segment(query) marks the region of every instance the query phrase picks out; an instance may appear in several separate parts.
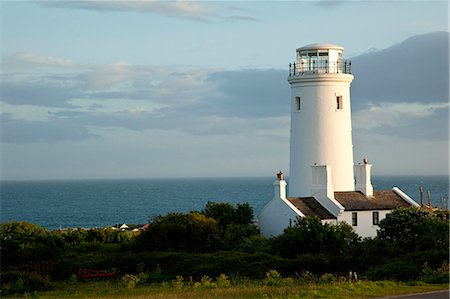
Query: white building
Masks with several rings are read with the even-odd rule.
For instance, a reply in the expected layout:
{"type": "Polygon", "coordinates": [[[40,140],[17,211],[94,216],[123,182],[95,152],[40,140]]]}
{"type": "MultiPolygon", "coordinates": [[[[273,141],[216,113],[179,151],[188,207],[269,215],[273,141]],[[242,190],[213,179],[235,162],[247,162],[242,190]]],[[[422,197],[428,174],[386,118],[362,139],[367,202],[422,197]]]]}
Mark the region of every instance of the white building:
{"type": "Polygon", "coordinates": [[[374,191],[371,182],[371,166],[366,159],[358,165],[353,165],[353,153],[350,100],[350,84],[353,79],[350,61],[343,61],[343,47],[331,44],[313,44],[297,49],[296,62],[290,65],[288,81],[291,86],[291,116],[289,196],[286,195],[286,185],[281,172],[277,175],[277,179],[274,183],[275,196],[263,209],[258,217],[259,224],[262,234],[267,237],[281,234],[285,228],[293,224],[297,217],[317,216],[324,222],[336,223],[343,221],[351,225],[360,236],[375,236],[378,224],[393,208],[419,205],[397,188],[385,191],[374,191]]]}

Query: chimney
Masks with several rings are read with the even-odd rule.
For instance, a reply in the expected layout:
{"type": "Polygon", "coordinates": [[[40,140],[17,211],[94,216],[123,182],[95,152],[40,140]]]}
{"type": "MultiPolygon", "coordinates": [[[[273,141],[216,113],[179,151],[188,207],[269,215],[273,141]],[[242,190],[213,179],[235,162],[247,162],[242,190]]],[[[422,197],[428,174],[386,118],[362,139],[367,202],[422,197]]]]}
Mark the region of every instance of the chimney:
{"type": "Polygon", "coordinates": [[[362,165],[360,162],[359,164],[354,166],[354,170],[356,178],[355,189],[357,191],[361,191],[364,195],[369,196],[373,196],[373,188],[371,182],[371,171],[372,165],[370,164],[369,163],[367,159],[364,159],[362,165]]]}
{"type": "Polygon", "coordinates": [[[314,195],[319,193],[329,198],[334,198],[334,189],[332,183],[332,169],[330,165],[319,165],[315,164],[311,166],[312,170],[312,188],[311,193],[314,197],[314,195]]]}
{"type": "Polygon", "coordinates": [[[286,199],[286,184],[287,186],[286,180],[285,182],[283,178],[283,174],[280,170],[276,175],[277,175],[277,179],[275,180],[273,184],[274,188],[274,196],[275,198],[286,199]]]}
{"type": "Polygon", "coordinates": [[[332,169],[331,165],[319,165],[315,164],[311,166],[312,174],[312,178],[311,195],[324,207],[334,215],[337,216],[341,214],[344,210],[344,208],[339,202],[335,200],[334,195],[334,189],[332,181],[332,169]]]}

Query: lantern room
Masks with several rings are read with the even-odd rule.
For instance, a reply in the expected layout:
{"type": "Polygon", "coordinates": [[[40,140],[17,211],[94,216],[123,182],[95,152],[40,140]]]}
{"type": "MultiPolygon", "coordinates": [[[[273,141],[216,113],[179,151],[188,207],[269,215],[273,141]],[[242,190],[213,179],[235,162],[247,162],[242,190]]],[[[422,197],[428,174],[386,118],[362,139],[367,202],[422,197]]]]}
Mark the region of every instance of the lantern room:
{"type": "Polygon", "coordinates": [[[296,63],[290,64],[290,76],[296,76],[304,74],[317,74],[330,73],[334,74],[338,73],[351,74],[351,62],[343,60],[343,52],[344,48],[333,44],[312,44],[297,49],[296,63]]]}

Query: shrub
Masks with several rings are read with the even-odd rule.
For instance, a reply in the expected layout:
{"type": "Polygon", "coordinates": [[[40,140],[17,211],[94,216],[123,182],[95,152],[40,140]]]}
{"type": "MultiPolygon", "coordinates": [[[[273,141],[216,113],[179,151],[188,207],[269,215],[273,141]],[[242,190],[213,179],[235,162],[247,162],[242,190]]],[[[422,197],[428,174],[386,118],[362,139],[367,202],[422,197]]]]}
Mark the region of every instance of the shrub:
{"type": "Polygon", "coordinates": [[[263,281],[264,286],[265,285],[272,286],[278,286],[282,285],[283,279],[281,275],[278,271],[274,270],[268,270],[270,271],[266,272],[266,277],[263,281]]]}
{"type": "Polygon", "coordinates": [[[201,277],[201,286],[207,288],[212,288],[216,286],[215,283],[214,284],[212,280],[209,276],[205,275],[201,277]]]}
{"type": "Polygon", "coordinates": [[[448,223],[443,221],[437,217],[435,213],[419,208],[412,207],[410,208],[400,208],[396,209],[387,215],[385,219],[381,220],[379,226],[380,228],[377,234],[377,238],[387,243],[394,244],[396,248],[402,251],[407,252],[418,250],[448,250],[449,242],[448,236],[449,234],[449,227],[448,223]]]}
{"type": "Polygon", "coordinates": [[[334,275],[329,273],[326,273],[321,276],[320,275],[319,281],[322,283],[332,283],[336,281],[337,281],[337,279],[334,275]]]}
{"type": "Polygon", "coordinates": [[[217,277],[216,282],[217,287],[224,288],[232,287],[231,286],[231,282],[229,278],[225,274],[221,274],[219,275],[221,276],[217,277]]]}
{"type": "Polygon", "coordinates": [[[1,287],[1,294],[4,295],[11,294],[15,294],[32,293],[36,291],[43,291],[52,289],[52,285],[48,277],[43,277],[35,273],[27,273],[19,271],[2,271],[0,275],[1,287]]]}
{"type": "Polygon", "coordinates": [[[125,284],[127,288],[127,289],[131,289],[135,288],[136,284],[141,280],[137,277],[139,276],[129,274],[125,274],[122,278],[122,280],[125,284]]]}
{"type": "Polygon", "coordinates": [[[177,289],[179,290],[183,288],[184,284],[184,280],[183,276],[179,276],[177,275],[175,280],[172,281],[172,285],[177,289]]]}

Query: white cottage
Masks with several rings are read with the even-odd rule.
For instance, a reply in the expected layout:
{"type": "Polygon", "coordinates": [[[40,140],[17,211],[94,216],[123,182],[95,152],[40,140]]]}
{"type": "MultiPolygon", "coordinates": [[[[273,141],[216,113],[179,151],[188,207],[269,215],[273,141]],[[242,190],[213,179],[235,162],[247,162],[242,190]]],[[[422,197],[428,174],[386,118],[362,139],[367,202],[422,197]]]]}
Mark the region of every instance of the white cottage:
{"type": "Polygon", "coordinates": [[[393,208],[419,205],[397,188],[381,191],[374,191],[371,182],[371,166],[366,159],[358,165],[353,165],[353,148],[351,131],[350,84],[353,79],[351,62],[343,59],[343,47],[331,44],[313,44],[297,49],[297,60],[290,65],[288,81],[291,86],[291,116],[289,196],[286,195],[286,183],[281,172],[277,174],[277,179],[274,183],[274,197],[262,210],[258,217],[259,226],[263,235],[268,237],[279,235],[299,217],[318,216],[323,222],[336,223],[343,221],[353,226],[356,232],[362,237],[375,236],[379,223],[393,208]]]}

